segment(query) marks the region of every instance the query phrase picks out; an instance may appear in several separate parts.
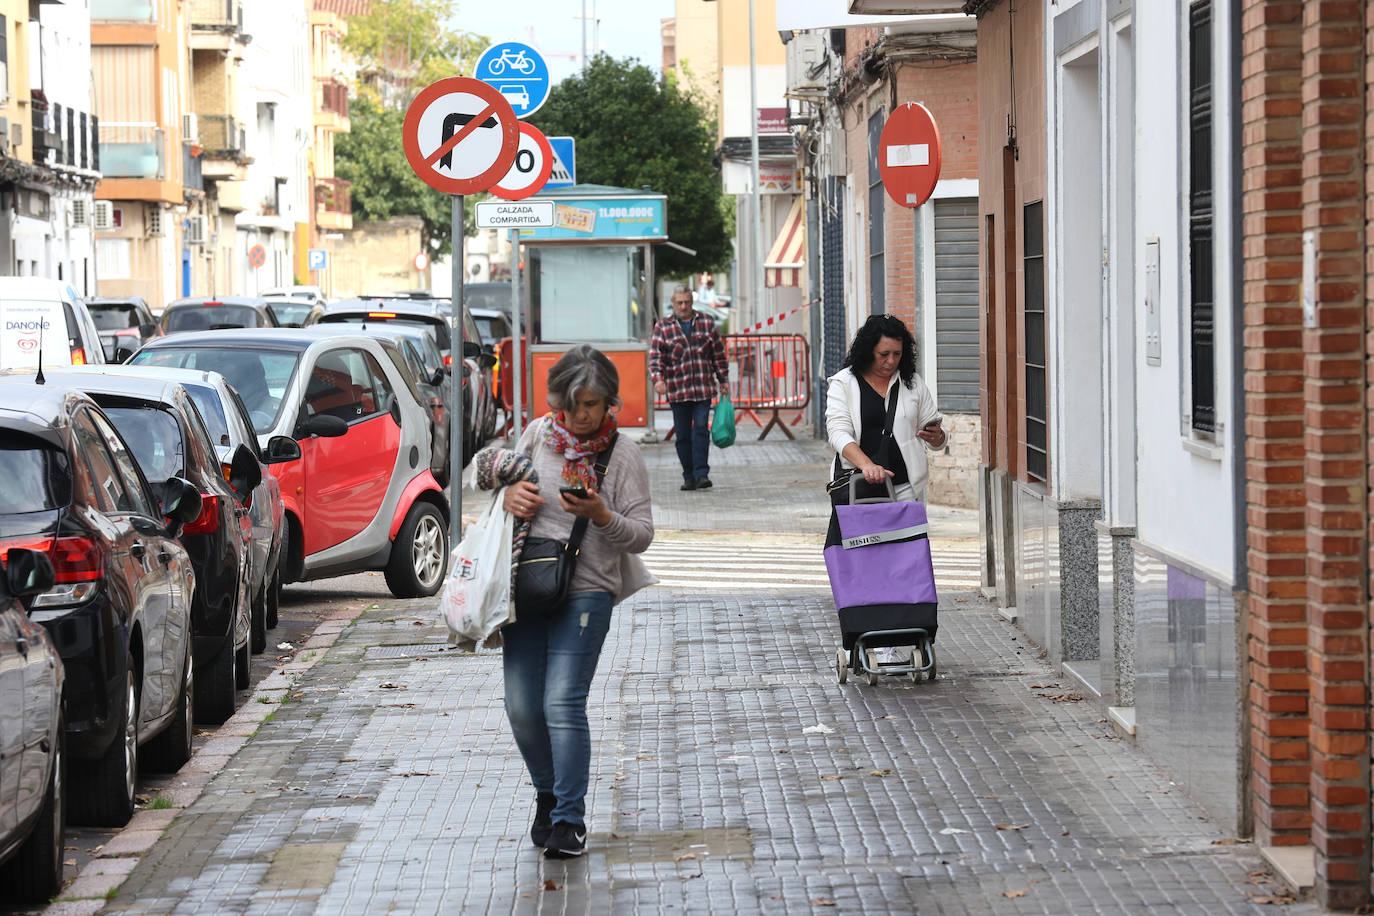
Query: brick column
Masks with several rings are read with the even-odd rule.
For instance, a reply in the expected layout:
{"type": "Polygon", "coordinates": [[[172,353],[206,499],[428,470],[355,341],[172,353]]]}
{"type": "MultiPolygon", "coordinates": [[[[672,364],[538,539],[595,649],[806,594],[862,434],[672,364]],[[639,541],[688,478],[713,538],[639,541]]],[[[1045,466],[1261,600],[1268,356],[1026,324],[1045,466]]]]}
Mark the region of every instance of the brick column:
{"type": "Polygon", "coordinates": [[[1322,0],[1303,4],[1303,225],[1316,234],[1316,326],[1303,330],[1306,491],[1310,778],[1313,844],[1316,848],[1316,890],[1323,905],[1352,908],[1368,900],[1370,868],[1370,794],[1367,716],[1368,624],[1364,530],[1366,517],[1365,296],[1365,0],[1322,0]]]}
{"type": "Polygon", "coordinates": [[[1250,683],[1249,687],[1255,834],[1261,845],[1302,845],[1309,842],[1308,684],[1305,650],[1307,644],[1303,464],[1303,343],[1300,299],[1302,206],[1301,90],[1302,86],[1302,0],[1242,0],[1242,119],[1244,271],[1244,360],[1250,683]]]}

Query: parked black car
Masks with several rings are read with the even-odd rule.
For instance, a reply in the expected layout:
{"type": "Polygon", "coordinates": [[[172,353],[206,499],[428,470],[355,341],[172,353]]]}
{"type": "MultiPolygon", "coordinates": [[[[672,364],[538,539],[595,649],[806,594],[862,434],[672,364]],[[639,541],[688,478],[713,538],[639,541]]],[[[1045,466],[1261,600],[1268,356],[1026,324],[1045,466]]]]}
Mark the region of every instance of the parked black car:
{"type": "Polygon", "coordinates": [[[265,299],[261,297],[196,297],[176,300],[168,304],[162,313],[160,327],[164,334],[206,330],[271,327],[278,326],[277,318],[265,299]]]}
{"type": "Polygon", "coordinates": [[[65,727],[62,717],[62,698],[65,674],[61,659],[45,629],[30,619],[23,600],[50,590],[55,583],[54,570],[45,553],[17,548],[9,550],[0,574],[0,854],[0,898],[27,903],[45,902],[62,887],[65,834],[65,727]]]}
{"type": "Polygon", "coordinates": [[[162,333],[157,320],[141,296],[126,297],[93,297],[85,300],[89,312],[97,327],[106,361],[110,363],[122,363],[149,340],[162,333]]]}
{"type": "Polygon", "coordinates": [[[234,455],[230,485],[195,402],[181,384],[162,379],[110,375],[78,368],[48,373],[48,384],[84,391],[105,411],[136,457],[137,463],[159,497],[163,481],[174,478],[189,480],[203,500],[201,512],[180,531],[180,541],[188,552],[196,578],[190,613],[196,675],[195,720],[218,725],[234,713],[237,688],[248,687],[252,527],[245,501],[262,476],[257,460],[245,449],[234,455]]]}
{"type": "Polygon", "coordinates": [[[55,584],[25,600],[32,618],[46,629],[62,658],[65,671],[65,733],[69,764],[69,808],[72,822],[119,827],[131,818],[140,753],[152,768],[175,770],[190,757],[192,689],[190,598],[195,583],[189,556],[176,538],[182,525],[200,515],[202,501],[194,485],[177,477],[162,482],[160,504],[114,425],[91,399],[65,385],[38,385],[31,374],[0,378],[0,504],[0,553],[24,547],[46,553],[55,571],[55,584]]]}

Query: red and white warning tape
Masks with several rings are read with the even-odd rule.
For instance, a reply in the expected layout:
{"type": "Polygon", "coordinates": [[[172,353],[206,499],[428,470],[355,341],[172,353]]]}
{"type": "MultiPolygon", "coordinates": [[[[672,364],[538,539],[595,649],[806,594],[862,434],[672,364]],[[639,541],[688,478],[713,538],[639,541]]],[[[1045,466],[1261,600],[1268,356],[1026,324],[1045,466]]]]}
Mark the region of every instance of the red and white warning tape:
{"type": "Polygon", "coordinates": [[[770,317],[748,328],[733,332],[733,333],[746,334],[753,333],[767,327],[777,324],[814,304],[820,300],[811,300],[802,305],[770,317]]]}

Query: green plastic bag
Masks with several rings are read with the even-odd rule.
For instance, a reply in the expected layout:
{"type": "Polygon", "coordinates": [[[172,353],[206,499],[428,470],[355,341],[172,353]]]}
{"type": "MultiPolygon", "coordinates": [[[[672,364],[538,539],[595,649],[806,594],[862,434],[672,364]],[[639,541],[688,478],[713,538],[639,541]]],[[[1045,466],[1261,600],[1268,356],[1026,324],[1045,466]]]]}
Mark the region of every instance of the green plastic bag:
{"type": "Polygon", "coordinates": [[[736,436],[736,431],[733,404],[728,394],[723,394],[715,407],[711,430],[712,440],[717,447],[726,448],[734,443],[736,436]]]}

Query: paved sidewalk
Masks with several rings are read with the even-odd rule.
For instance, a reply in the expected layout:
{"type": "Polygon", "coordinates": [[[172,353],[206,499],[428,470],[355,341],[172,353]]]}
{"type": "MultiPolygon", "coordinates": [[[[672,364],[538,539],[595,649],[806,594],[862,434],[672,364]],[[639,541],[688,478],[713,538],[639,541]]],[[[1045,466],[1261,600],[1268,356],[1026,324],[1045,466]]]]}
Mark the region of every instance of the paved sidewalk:
{"type": "MultiPolygon", "coordinates": [[[[738,589],[649,589],[618,609],[593,688],[589,855],[579,861],[546,862],[527,840],[534,799],[502,713],[499,654],[449,651],[430,603],[380,599],[357,618],[310,668],[286,671],[250,713],[264,721],[142,855],[104,860],[127,877],[103,909],[124,913],[797,912],[934,913],[1271,913],[1284,898],[1251,845],[1231,842],[1141,754],[1124,741],[973,590],[942,595],[938,681],[918,684],[891,677],[875,687],[836,683],[831,666],[838,639],[830,598],[814,589],[754,588],[742,579],[738,589]]],[[[661,528],[757,532],[757,541],[821,529],[826,518],[824,448],[805,442],[742,443],[713,457],[713,491],[680,493],[672,443],[645,446],[661,528]]],[[[952,537],[969,519],[957,513],[938,513],[952,537]]],[[[67,912],[95,912],[98,901],[65,904],[67,912]]],[[[1310,904],[1294,904],[1286,913],[1315,913],[1310,904]]]]}

